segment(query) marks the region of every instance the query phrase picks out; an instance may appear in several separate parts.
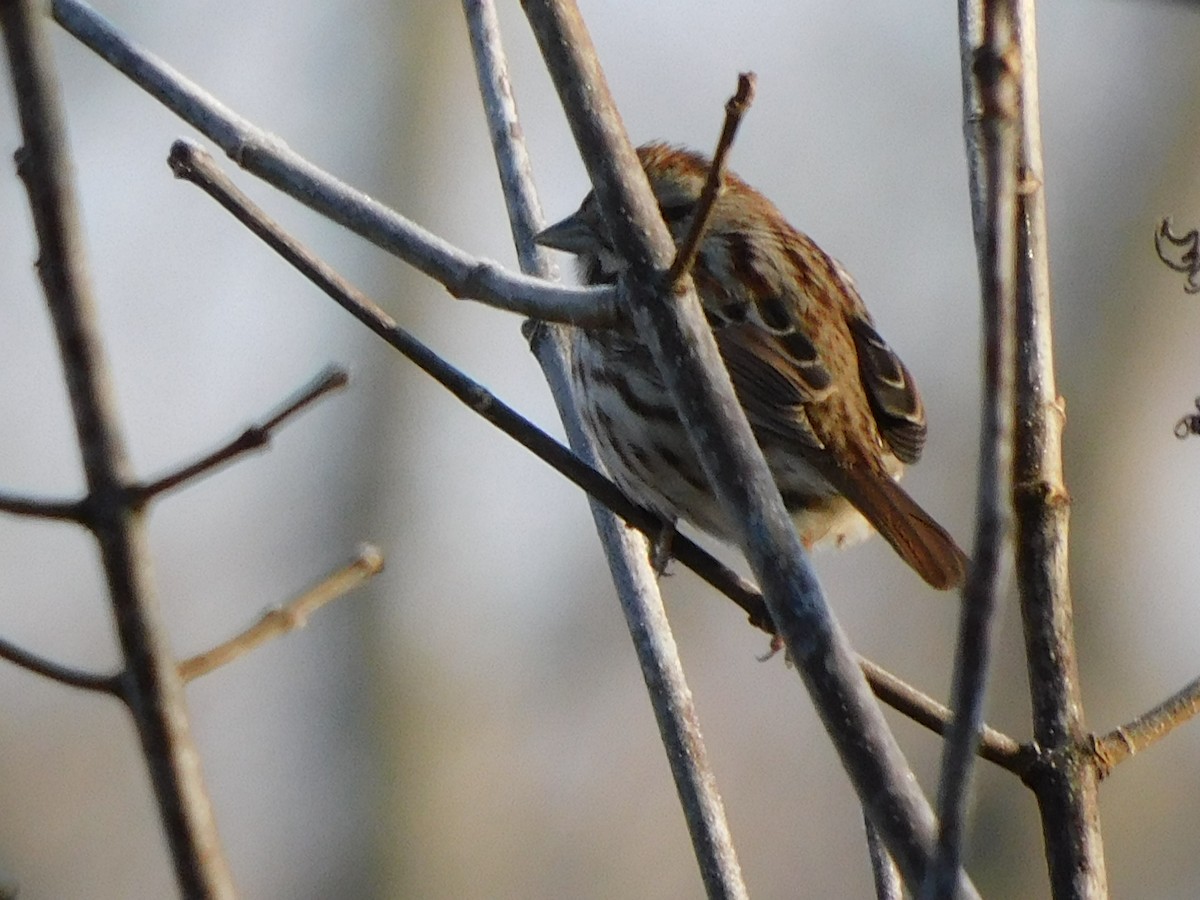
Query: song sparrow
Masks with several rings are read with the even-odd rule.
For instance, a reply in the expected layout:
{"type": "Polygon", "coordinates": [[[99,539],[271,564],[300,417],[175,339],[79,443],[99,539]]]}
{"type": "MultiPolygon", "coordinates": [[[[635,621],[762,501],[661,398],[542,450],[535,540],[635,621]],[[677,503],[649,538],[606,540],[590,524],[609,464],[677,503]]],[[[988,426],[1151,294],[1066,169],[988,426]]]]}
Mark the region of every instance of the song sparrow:
{"type": "MultiPolygon", "coordinates": [[[[966,559],[951,537],[896,483],[904,465],[917,462],[926,439],[925,411],[910,373],[877,332],[852,280],[841,266],[787,222],[773,204],[734,175],[727,174],[691,274],[735,390],[806,547],[828,539],[841,545],[869,534],[868,521],[929,584],[938,589],[954,588],[963,581],[966,559]]],[[[647,347],[628,324],[609,329],[573,330],[572,379],[581,410],[609,473],[625,492],[670,522],[683,518],[712,535],[729,541],[734,533],[706,479],[647,347]]],[[[637,151],[664,217],[677,243],[684,239],[708,172],[709,161],[701,155],[654,142],[637,151]]],[[[582,279],[590,283],[614,283],[626,265],[613,248],[594,196],[590,193],[576,213],[538,234],[538,243],[577,255],[582,279]]]]}

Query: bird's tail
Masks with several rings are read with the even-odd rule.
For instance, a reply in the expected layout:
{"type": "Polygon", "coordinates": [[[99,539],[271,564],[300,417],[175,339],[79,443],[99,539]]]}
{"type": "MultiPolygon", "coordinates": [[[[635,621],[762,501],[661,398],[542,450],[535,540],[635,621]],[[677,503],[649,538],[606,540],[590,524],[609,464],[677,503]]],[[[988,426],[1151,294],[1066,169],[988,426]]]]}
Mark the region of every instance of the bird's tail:
{"type": "Polygon", "coordinates": [[[965,579],[968,559],[950,535],[939,525],[893,480],[882,473],[853,473],[838,486],[843,494],[864,516],[910,567],[935,589],[948,590],[959,587],[965,579]]]}

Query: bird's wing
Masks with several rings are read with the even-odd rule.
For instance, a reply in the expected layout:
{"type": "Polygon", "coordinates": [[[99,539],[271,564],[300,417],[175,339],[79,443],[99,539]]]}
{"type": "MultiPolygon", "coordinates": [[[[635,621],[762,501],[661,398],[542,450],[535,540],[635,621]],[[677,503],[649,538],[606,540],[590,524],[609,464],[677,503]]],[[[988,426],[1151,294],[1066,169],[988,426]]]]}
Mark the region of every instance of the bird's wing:
{"type": "Polygon", "coordinates": [[[816,450],[824,447],[809,421],[807,406],[826,398],[833,388],[831,376],[811,341],[800,330],[781,335],[773,334],[752,323],[723,326],[715,330],[717,344],[733,382],[737,395],[760,442],[767,434],[786,443],[796,443],[816,450]]]}
{"type": "Polygon", "coordinates": [[[919,461],[926,438],[926,423],[923,405],[912,377],[900,359],[878,333],[868,319],[852,313],[846,320],[857,352],[859,375],[879,432],[895,456],[904,463],[911,464],[919,461]]]}
{"type": "MultiPolygon", "coordinates": [[[[853,441],[855,428],[834,429],[827,420],[815,431],[807,405],[826,401],[838,388],[813,345],[800,330],[779,334],[748,323],[718,327],[714,333],[739,399],[760,442],[782,441],[796,449],[831,486],[853,504],[911,567],[936,589],[953,588],[963,581],[967,559],[952,538],[889,476],[876,452],[853,441]]],[[[919,400],[906,370],[868,324],[851,329],[856,349],[865,344],[871,357],[864,362],[862,349],[859,357],[868,403],[882,435],[898,458],[912,460],[919,454],[925,429],[919,400]]],[[[839,414],[853,416],[853,402],[839,414]]]]}

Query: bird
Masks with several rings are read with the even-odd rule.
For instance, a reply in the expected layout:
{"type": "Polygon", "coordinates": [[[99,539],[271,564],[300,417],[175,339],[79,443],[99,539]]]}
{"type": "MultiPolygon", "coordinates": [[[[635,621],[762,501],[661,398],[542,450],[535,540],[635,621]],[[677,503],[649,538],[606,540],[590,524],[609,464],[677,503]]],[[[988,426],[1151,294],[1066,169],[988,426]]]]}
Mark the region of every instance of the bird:
{"type": "MultiPolygon", "coordinates": [[[[851,277],[843,267],[788,221],[770,200],[731,172],[725,174],[691,271],[697,294],[738,398],[804,546],[849,545],[876,530],[933,589],[956,589],[964,579],[968,559],[952,538],[897,482],[905,466],[918,462],[925,444],[928,423],[913,376],[879,333],[851,277]]],[[[619,488],[672,527],[680,519],[721,540],[733,543],[737,534],[709,484],[650,351],[628,318],[606,327],[570,327],[570,382],[583,420],[604,465],[619,488]]],[[[666,225],[678,247],[690,228],[712,162],[706,156],[671,144],[652,142],[636,150],[666,225]]],[[[536,243],[575,255],[582,282],[614,285],[629,268],[613,243],[593,191],[575,213],[536,234],[536,243]]]]}

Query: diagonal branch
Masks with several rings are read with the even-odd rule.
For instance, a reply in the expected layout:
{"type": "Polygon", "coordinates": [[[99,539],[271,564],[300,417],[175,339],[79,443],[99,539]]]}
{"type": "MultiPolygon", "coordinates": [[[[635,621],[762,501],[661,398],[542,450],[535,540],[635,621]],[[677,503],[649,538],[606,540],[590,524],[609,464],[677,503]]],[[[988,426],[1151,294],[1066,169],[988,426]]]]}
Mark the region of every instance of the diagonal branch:
{"type": "Polygon", "coordinates": [[[903,900],[904,895],[902,879],[898,870],[882,841],[878,831],[869,818],[864,815],[864,826],[875,891],[876,900],[903,900]]]}
{"type": "Polygon", "coordinates": [[[718,198],[722,189],[727,159],[742,119],[753,101],[757,77],[752,73],[742,73],[739,77],[737,92],[726,104],[726,117],[690,227],[684,241],[677,250],[666,279],[672,293],[681,290],[686,276],[690,274],[701,244],[709,225],[718,198]]]}
{"type": "Polygon", "coordinates": [[[205,475],[247,453],[265,448],[269,445],[273,432],[288,420],[328,394],[347,386],[349,378],[345,371],[335,367],[330,367],[318,375],[280,408],[260,423],[251,426],[224,445],[196,460],[150,482],[130,488],[136,503],[143,504],[151,499],[205,475]]]}
{"type": "Polygon", "coordinates": [[[974,548],[961,602],[951,701],[955,714],[943,751],[938,803],[939,829],[936,859],[921,893],[924,899],[953,898],[955,874],[960,868],[966,825],[968,790],[982,724],[987,671],[1000,588],[1001,567],[1010,547],[1013,422],[1012,398],[1015,344],[1018,122],[1020,60],[1014,43],[1012,13],[1005,1],[987,3],[982,43],[963,55],[965,98],[979,97],[981,115],[980,170],[984,179],[984,222],[977,250],[981,288],[983,336],[983,407],[981,415],[974,548]]]}
{"type": "Polygon", "coordinates": [[[178,663],[180,675],[185,682],[189,682],[232,662],[265,643],[305,626],[309,617],[326,604],[341,597],[382,571],[385,562],[378,548],[365,544],[353,559],[286,604],[269,610],[255,623],[244,631],[215,647],[178,663]]]}
{"type": "Polygon", "coordinates": [[[317,167],[287,147],[282,140],[252,124],[121,32],[87,5],[77,0],[52,0],[53,17],[67,31],[216,144],[241,167],[324,216],[363,237],[441,283],[454,297],[474,299],[494,307],[549,321],[595,325],[611,324],[617,317],[616,291],[611,287],[571,288],[508,272],[496,263],[469,255],[317,167]]]}
{"type": "MultiPolygon", "coordinates": [[[[250,426],[228,442],[198,459],[149,482],[132,485],[128,490],[132,503],[139,506],[160,495],[176,489],[233,461],[241,455],[266,448],[276,430],[290,419],[326,395],[343,387],[348,383],[348,376],[343,370],[331,367],[318,375],[280,408],[259,423],[250,426]]],[[[33,517],[85,523],[90,508],[86,501],[53,501],[0,493],[0,512],[33,517]]]]}
{"type": "Polygon", "coordinates": [[[1175,729],[1200,713],[1200,678],[1197,678],[1155,707],[1126,724],[1100,736],[1092,735],[1086,743],[1086,748],[1093,758],[1100,777],[1106,778],[1115,766],[1154,744],[1175,729]]]}
{"type": "MultiPolygon", "coordinates": [[[[874,693],[880,700],[936,734],[945,735],[950,729],[953,719],[952,710],[866,658],[860,657],[859,662],[874,693]]],[[[980,730],[976,752],[981,758],[1023,778],[1039,764],[1035,748],[1020,743],[1011,737],[984,724],[980,730]]]]}
{"type": "Polygon", "coordinates": [[[98,674],[77,669],[54,662],[20,647],[4,638],[0,638],[0,657],[28,671],[48,678],[70,687],[118,696],[122,696],[122,678],[120,674],[98,674]]]}

